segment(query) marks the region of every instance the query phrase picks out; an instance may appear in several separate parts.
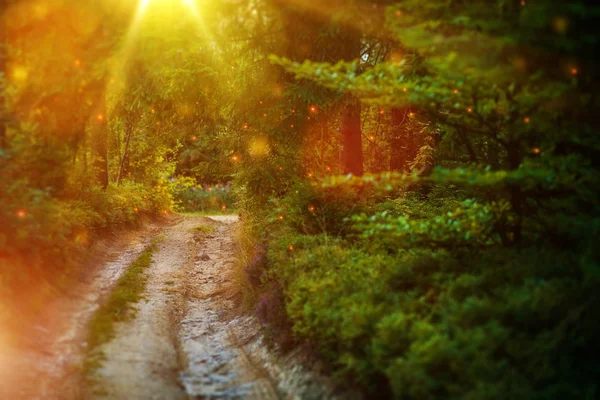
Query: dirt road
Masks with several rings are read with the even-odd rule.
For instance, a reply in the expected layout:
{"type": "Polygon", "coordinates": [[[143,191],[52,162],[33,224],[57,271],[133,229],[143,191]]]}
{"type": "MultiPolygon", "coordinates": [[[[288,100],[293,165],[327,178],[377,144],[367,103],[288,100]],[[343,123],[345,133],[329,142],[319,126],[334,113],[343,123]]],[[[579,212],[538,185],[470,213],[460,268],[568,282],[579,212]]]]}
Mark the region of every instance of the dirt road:
{"type": "Polygon", "coordinates": [[[282,357],[266,346],[257,322],[252,316],[237,312],[232,295],[233,265],[236,256],[235,231],[238,223],[236,217],[174,217],[168,225],[148,230],[129,244],[119,257],[99,267],[92,280],[70,296],[68,306],[58,304],[59,313],[54,313],[52,326],[45,335],[47,343],[36,349],[14,349],[4,352],[5,357],[0,362],[0,398],[55,399],[207,399],[211,398],[286,399],[327,399],[337,397],[328,382],[306,367],[297,353],[282,357]],[[161,236],[161,241],[148,270],[148,283],[133,320],[116,324],[116,337],[101,348],[106,357],[101,367],[95,374],[96,382],[92,387],[82,387],[78,372],[85,349],[86,323],[119,276],[151,240],[161,236]]]}

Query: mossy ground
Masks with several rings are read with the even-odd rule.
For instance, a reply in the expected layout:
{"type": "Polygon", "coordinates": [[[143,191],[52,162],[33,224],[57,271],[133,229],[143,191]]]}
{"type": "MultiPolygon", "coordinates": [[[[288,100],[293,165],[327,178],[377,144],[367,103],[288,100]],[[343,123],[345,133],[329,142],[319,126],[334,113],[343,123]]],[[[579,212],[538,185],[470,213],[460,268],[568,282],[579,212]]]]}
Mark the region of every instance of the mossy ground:
{"type": "MultiPolygon", "coordinates": [[[[158,248],[159,239],[154,239],[145,249],[130,265],[118,281],[112,293],[105,303],[101,305],[92,318],[89,324],[87,340],[88,348],[83,364],[83,370],[84,378],[88,386],[93,386],[95,382],[95,373],[100,368],[105,357],[100,347],[113,339],[115,335],[115,323],[133,319],[136,314],[135,303],[142,299],[148,278],[144,271],[152,265],[152,256],[158,248]]],[[[94,387],[94,392],[101,393],[98,389],[94,387]]]]}

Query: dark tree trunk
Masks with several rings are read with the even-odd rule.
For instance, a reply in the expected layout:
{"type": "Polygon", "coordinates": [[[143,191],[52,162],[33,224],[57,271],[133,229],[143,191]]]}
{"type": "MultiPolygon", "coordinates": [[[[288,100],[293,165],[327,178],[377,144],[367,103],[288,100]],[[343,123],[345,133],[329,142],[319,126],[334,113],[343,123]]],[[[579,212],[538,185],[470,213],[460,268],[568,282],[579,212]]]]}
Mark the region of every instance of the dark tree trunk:
{"type": "Polygon", "coordinates": [[[345,174],[351,173],[356,176],[363,176],[363,155],[362,148],[360,104],[357,100],[351,98],[350,102],[346,105],[342,114],[341,125],[341,132],[343,139],[343,165],[345,174]]]}
{"type": "Polygon", "coordinates": [[[131,136],[132,136],[133,128],[132,124],[129,124],[127,130],[127,134],[126,141],[122,157],[120,161],[120,165],[116,183],[117,183],[117,186],[120,185],[121,180],[124,172],[124,168],[126,161],[127,158],[128,160],[128,155],[131,136]]]}

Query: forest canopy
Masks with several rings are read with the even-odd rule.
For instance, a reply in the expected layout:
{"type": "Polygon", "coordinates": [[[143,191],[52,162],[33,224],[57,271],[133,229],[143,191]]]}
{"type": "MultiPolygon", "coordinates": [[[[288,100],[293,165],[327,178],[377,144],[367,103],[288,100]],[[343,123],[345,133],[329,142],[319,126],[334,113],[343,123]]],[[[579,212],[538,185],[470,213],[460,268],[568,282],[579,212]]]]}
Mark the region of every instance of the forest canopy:
{"type": "Polygon", "coordinates": [[[600,122],[598,64],[600,7],[591,1],[488,0],[172,0],[4,0],[0,2],[0,323],[13,318],[16,309],[37,313],[56,289],[67,286],[75,265],[92,242],[110,232],[142,224],[149,218],[176,212],[236,212],[242,217],[242,293],[246,307],[254,312],[272,341],[282,349],[305,344],[338,377],[349,378],[366,395],[402,399],[593,399],[598,395],[600,324],[595,311],[600,307],[599,198],[600,122]]]}

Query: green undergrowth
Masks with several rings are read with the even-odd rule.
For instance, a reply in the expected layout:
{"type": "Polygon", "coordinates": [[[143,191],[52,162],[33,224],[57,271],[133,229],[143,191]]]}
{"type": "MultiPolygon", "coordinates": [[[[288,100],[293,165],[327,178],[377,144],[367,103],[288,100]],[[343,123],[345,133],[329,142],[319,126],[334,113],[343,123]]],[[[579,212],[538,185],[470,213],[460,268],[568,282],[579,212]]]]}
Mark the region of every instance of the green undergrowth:
{"type": "Polygon", "coordinates": [[[196,233],[201,233],[208,234],[213,232],[214,231],[214,227],[213,226],[201,225],[192,229],[193,232],[196,233]]]}
{"type": "Polygon", "coordinates": [[[30,318],[43,311],[45,304],[59,292],[68,288],[91,244],[108,233],[141,225],[144,220],[158,216],[171,209],[172,203],[169,193],[164,189],[148,188],[141,184],[125,181],[119,186],[111,184],[104,190],[96,186],[88,187],[75,199],[58,197],[51,192],[34,189],[21,182],[11,184],[4,170],[0,175],[0,203],[10,205],[0,208],[0,292],[0,301],[7,309],[4,313],[0,309],[0,323],[13,324],[23,320],[22,310],[26,310],[30,318]]]}
{"type": "MultiPolygon", "coordinates": [[[[506,212],[502,204],[451,197],[420,199],[412,192],[389,201],[371,204],[343,196],[307,193],[298,188],[267,215],[256,213],[243,219],[248,243],[239,270],[244,273],[246,292],[267,335],[282,348],[301,345],[324,361],[330,371],[345,381],[350,380],[369,397],[405,399],[528,399],[595,398],[597,361],[594,355],[600,347],[600,326],[593,312],[599,307],[597,261],[598,253],[581,228],[570,234],[572,248],[558,248],[538,239],[518,246],[504,243],[506,212]],[[331,218],[331,210],[349,210],[346,218],[331,218]],[[322,202],[320,196],[328,196],[329,203],[322,202]]],[[[598,219],[588,220],[589,233],[597,232],[598,219]]]]}
{"type": "Polygon", "coordinates": [[[96,382],[95,373],[101,366],[106,356],[99,347],[109,342],[115,337],[115,323],[128,321],[134,318],[137,311],[134,306],[142,297],[148,278],[145,272],[152,262],[152,256],[158,248],[159,239],[154,239],[137,258],[130,265],[118,281],[114,289],[107,300],[96,312],[90,321],[87,339],[88,349],[83,364],[84,377],[87,384],[92,387],[96,382]]]}

